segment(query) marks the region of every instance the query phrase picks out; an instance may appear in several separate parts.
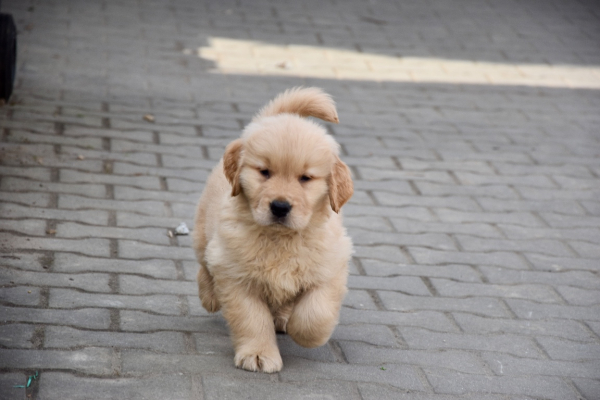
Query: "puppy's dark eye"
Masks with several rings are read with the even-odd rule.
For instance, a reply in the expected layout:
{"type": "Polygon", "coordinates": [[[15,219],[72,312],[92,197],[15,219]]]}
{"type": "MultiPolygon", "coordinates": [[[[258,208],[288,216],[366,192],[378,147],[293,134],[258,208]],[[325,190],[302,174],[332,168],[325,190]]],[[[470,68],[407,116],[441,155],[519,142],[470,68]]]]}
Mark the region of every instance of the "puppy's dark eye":
{"type": "Polygon", "coordinates": [[[262,169],[264,170],[260,170],[261,175],[266,178],[269,178],[270,176],[270,171],[267,169],[262,169]]]}
{"type": "Polygon", "coordinates": [[[301,181],[299,182],[307,182],[311,180],[311,177],[304,175],[302,175],[299,180],[301,181]]]}

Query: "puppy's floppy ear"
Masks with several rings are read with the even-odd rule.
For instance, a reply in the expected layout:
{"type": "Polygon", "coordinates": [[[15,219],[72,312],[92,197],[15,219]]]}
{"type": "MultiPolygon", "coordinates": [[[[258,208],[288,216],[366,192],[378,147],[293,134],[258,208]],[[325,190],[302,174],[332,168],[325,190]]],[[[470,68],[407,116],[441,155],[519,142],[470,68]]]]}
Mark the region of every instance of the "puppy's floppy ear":
{"type": "Polygon", "coordinates": [[[231,196],[238,196],[241,192],[241,186],[239,180],[239,176],[241,168],[240,157],[241,159],[242,143],[242,139],[237,139],[229,144],[226,148],[223,158],[223,163],[224,173],[232,188],[231,196]]]}
{"type": "Polygon", "coordinates": [[[330,204],[332,209],[338,214],[341,208],[350,198],[353,194],[353,182],[351,178],[351,173],[349,167],[336,156],[336,160],[333,166],[331,174],[328,180],[330,204]]]}

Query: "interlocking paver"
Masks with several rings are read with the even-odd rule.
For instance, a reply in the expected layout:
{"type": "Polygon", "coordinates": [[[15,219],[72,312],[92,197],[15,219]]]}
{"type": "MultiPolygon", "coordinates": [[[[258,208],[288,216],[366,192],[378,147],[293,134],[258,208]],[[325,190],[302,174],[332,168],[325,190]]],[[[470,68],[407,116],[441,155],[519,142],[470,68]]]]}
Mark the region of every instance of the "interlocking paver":
{"type": "Polygon", "coordinates": [[[154,398],[159,399],[295,398],[479,400],[600,398],[600,173],[598,128],[600,104],[599,7],[593,2],[472,2],[453,0],[371,2],[364,0],[302,2],[259,0],[251,2],[157,1],[51,2],[4,0],[1,12],[13,13],[18,29],[18,60],[14,95],[0,110],[0,399],[154,398]],[[195,279],[198,266],[189,236],[168,236],[181,221],[192,227],[196,203],[207,177],[227,145],[265,102],[288,87],[315,85],[334,95],[341,124],[325,126],[341,145],[341,156],[354,173],[355,195],[344,208],[345,222],[356,246],[339,324],[327,345],[314,349],[300,348],[286,335],[278,335],[285,368],[273,377],[235,369],[227,325],[220,314],[210,315],[200,306],[195,279]],[[30,388],[15,388],[37,370],[40,376],[30,388]]]}

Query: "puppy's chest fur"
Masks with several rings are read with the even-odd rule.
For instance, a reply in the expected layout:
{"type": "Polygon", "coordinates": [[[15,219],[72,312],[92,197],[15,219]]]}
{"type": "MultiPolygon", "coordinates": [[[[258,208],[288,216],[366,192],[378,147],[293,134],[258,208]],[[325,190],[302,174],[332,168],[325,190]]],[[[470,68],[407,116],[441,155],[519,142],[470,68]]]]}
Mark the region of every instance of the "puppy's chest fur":
{"type": "Polygon", "coordinates": [[[284,232],[283,230],[263,229],[258,228],[241,238],[238,230],[222,229],[217,240],[221,243],[209,243],[207,257],[209,268],[217,280],[223,278],[235,281],[239,285],[248,285],[260,293],[263,298],[271,305],[280,305],[293,300],[297,296],[304,291],[327,280],[327,275],[332,268],[323,268],[325,264],[330,267],[335,264],[330,249],[326,249],[322,244],[327,242],[316,239],[314,233],[308,238],[301,235],[296,232],[284,232]],[[210,265],[212,260],[220,260],[221,265],[215,266],[210,265]],[[228,243],[237,243],[236,247],[228,246],[228,243]],[[218,248],[219,256],[212,252],[218,248]]]}

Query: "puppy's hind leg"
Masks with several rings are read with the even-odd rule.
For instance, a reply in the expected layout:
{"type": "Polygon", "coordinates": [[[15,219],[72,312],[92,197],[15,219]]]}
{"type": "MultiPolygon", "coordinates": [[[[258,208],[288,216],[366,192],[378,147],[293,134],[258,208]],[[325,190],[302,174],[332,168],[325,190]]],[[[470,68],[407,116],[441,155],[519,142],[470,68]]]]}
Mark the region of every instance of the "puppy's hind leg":
{"type": "Polygon", "coordinates": [[[213,313],[219,311],[221,306],[216,296],[214,289],[214,282],[212,276],[208,270],[205,265],[201,264],[199,271],[197,275],[197,280],[199,288],[199,296],[201,300],[203,306],[208,312],[213,313]]]}

